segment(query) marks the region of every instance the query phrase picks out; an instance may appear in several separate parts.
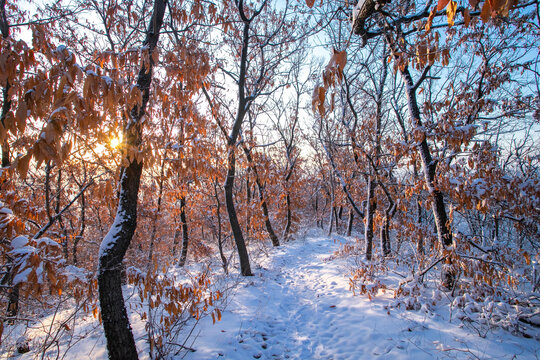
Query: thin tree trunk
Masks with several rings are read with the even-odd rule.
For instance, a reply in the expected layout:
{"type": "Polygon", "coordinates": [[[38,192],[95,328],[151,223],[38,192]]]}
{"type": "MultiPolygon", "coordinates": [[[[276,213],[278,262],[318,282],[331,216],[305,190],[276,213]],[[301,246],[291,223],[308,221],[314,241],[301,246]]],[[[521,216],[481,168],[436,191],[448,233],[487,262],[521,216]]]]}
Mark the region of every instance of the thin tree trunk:
{"type": "Polygon", "coordinates": [[[373,219],[376,208],[376,203],[374,197],[375,188],[375,184],[371,176],[370,176],[368,180],[367,192],[367,196],[365,216],[365,243],[366,260],[372,260],[373,243],[374,223],[373,219]]]}
{"type": "Polygon", "coordinates": [[[153,256],[154,246],[157,229],[157,222],[161,210],[161,206],[163,194],[164,173],[165,165],[165,160],[166,154],[164,154],[160,168],[159,188],[158,193],[157,208],[155,212],[154,216],[152,220],[152,229],[149,248],[147,269],[150,270],[152,265],[153,260],[153,256]]]}
{"type": "MultiPolygon", "coordinates": [[[[416,221],[419,226],[422,224],[422,209],[420,200],[419,195],[416,199],[417,221],[416,221]]],[[[424,246],[424,242],[423,235],[419,234],[417,242],[417,251],[420,255],[425,253],[424,246]]]]}
{"type": "Polygon", "coordinates": [[[351,236],[353,226],[354,218],[354,211],[355,210],[351,209],[349,211],[348,221],[347,232],[347,236],[351,236]]]}
{"type": "Polygon", "coordinates": [[[217,222],[218,222],[217,235],[218,251],[219,249],[220,256],[225,274],[228,274],[228,262],[223,249],[222,231],[221,218],[221,203],[219,199],[219,195],[217,189],[217,180],[214,184],[214,192],[217,206],[216,210],[217,222]]]}
{"type": "Polygon", "coordinates": [[[186,209],[186,201],[183,195],[180,199],[180,203],[181,209],[180,216],[182,231],[182,246],[181,255],[178,264],[179,267],[184,267],[187,257],[188,247],[189,241],[188,234],[188,230],[185,207],[186,209]]]}
{"type": "Polygon", "coordinates": [[[286,224],[283,236],[284,240],[288,240],[289,235],[292,224],[292,220],[291,201],[290,194],[287,189],[286,200],[287,213],[286,218],[286,224]]]}
{"type": "MultiPolygon", "coordinates": [[[[98,272],[98,284],[102,321],[107,341],[109,360],[125,360],[138,359],[137,351],[122,294],[121,271],[123,259],[136,229],[137,223],[137,209],[138,195],[143,163],[132,157],[127,167],[121,170],[119,201],[117,211],[113,225],[103,240],[100,248],[98,272]]],[[[138,73],[137,85],[142,93],[142,104],[134,106],[131,112],[129,121],[124,131],[124,136],[128,148],[138,149],[142,142],[142,118],[145,113],[150,94],[150,88],[154,63],[152,54],[157,45],[165,11],[166,4],[165,0],[155,0],[152,15],[143,45],[148,52],[149,60],[149,69],[144,64],[138,73]]]]}
{"type": "Polygon", "coordinates": [[[247,159],[249,167],[252,171],[255,177],[255,181],[258,189],[260,203],[265,221],[265,226],[269,236],[272,242],[273,246],[280,246],[279,240],[274,231],[270,220],[268,208],[265,196],[264,195],[264,188],[259,177],[258,171],[255,164],[254,164],[250,149],[243,143],[242,146],[247,159]]]}

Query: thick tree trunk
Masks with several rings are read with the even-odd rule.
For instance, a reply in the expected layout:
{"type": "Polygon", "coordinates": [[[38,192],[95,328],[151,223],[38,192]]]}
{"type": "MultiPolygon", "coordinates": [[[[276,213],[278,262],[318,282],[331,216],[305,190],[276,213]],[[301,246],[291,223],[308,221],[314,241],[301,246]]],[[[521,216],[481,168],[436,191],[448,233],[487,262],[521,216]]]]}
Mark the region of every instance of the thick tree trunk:
{"type": "Polygon", "coordinates": [[[188,235],[188,228],[186,216],[186,202],[185,197],[181,197],[180,202],[181,209],[180,216],[182,231],[182,248],[180,258],[178,264],[179,267],[184,267],[187,257],[188,247],[189,242],[188,235]]]}
{"type": "Polygon", "coordinates": [[[231,227],[237,248],[240,263],[241,273],[244,276],[252,276],[249,260],[249,257],[242,232],[236,212],[233,196],[233,190],[235,175],[235,149],[233,145],[229,149],[228,159],[229,161],[226,181],[224,187],[225,190],[226,206],[228,213],[231,227]]]}
{"type": "MultiPolygon", "coordinates": [[[[109,360],[125,360],[138,359],[137,351],[122,294],[121,271],[123,259],[133,237],[137,224],[137,207],[138,195],[143,163],[132,156],[127,168],[122,168],[120,182],[119,201],[114,222],[100,247],[98,273],[98,284],[102,321],[107,341],[109,360]]],[[[149,67],[143,65],[138,73],[137,85],[142,93],[142,104],[135,106],[131,111],[129,121],[124,131],[124,136],[128,149],[138,149],[142,142],[142,125],[141,120],[145,113],[150,94],[150,88],[154,63],[152,54],[157,45],[165,11],[166,5],[166,0],[155,0],[153,11],[143,45],[147,49],[150,60],[149,67]]]]}
{"type": "Polygon", "coordinates": [[[371,176],[368,180],[367,192],[367,196],[365,216],[365,244],[366,260],[372,260],[373,241],[374,227],[374,213],[376,209],[376,204],[374,196],[375,188],[375,184],[371,176]]]}
{"type": "Polygon", "coordinates": [[[113,225],[101,244],[100,250],[98,274],[98,283],[100,303],[104,330],[107,341],[107,347],[110,359],[138,359],[137,353],[122,293],[122,283],[121,279],[122,261],[136,229],[137,221],[137,199],[143,163],[133,161],[124,172],[121,181],[121,188],[118,209],[113,225]]]}

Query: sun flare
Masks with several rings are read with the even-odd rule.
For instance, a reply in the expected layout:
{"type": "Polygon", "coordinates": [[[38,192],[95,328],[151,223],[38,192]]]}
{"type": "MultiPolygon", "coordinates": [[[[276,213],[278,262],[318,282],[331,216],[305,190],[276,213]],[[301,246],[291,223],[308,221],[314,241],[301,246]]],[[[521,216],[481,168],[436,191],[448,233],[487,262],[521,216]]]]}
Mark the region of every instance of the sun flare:
{"type": "Polygon", "coordinates": [[[116,149],[117,148],[121,145],[123,138],[122,134],[118,134],[120,135],[115,136],[110,139],[110,145],[111,147],[116,149]]]}

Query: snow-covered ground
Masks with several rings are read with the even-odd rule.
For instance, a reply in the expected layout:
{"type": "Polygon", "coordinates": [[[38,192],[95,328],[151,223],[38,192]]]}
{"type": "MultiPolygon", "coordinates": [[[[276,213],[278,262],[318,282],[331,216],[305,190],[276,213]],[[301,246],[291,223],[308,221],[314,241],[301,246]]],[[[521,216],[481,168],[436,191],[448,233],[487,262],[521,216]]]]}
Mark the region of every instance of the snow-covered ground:
{"type": "Polygon", "coordinates": [[[540,354],[540,343],[536,340],[516,337],[503,330],[490,331],[483,339],[472,327],[460,326],[459,321],[450,323],[444,315],[422,311],[408,311],[400,309],[387,309],[393,298],[392,292],[376,297],[372,302],[366,296],[354,296],[349,289],[346,260],[340,259],[329,260],[331,255],[347,239],[337,236],[330,238],[319,233],[310,232],[305,239],[288,243],[277,249],[271,249],[271,255],[256,268],[254,277],[245,279],[224,313],[222,321],[214,325],[206,324],[201,327],[199,335],[192,345],[197,351],[188,355],[186,359],[348,359],[423,359],[454,358],[459,359],[476,358],[489,359],[538,358],[540,354]]]}
{"type": "MultiPolygon", "coordinates": [[[[238,284],[226,295],[227,305],[222,314],[222,320],[213,325],[210,317],[203,318],[185,345],[197,351],[184,353],[172,358],[195,360],[218,359],[370,359],[374,358],[389,359],[534,359],[540,357],[540,344],[537,340],[517,337],[502,329],[483,330],[472,324],[463,324],[457,319],[449,320],[449,314],[443,307],[410,311],[389,306],[395,303],[392,292],[381,294],[370,301],[366,296],[355,296],[349,291],[348,264],[346,259],[330,257],[347,239],[337,236],[329,238],[316,230],[311,230],[306,237],[269,250],[265,256],[253,257],[252,265],[255,276],[243,278],[232,275],[223,278],[238,284]]],[[[94,319],[86,324],[87,329],[92,326],[95,330],[91,331],[66,354],[66,359],[106,359],[105,340],[94,319]]],[[[145,339],[144,322],[137,316],[132,316],[132,323],[141,359],[148,358],[148,345],[145,339]]]]}

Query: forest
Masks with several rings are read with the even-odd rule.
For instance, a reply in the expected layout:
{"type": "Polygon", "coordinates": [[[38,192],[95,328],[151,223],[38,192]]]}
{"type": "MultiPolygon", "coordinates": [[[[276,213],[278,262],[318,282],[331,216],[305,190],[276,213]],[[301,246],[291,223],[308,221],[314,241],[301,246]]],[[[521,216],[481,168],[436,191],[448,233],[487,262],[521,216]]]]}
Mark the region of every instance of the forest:
{"type": "Polygon", "coordinates": [[[382,353],[389,358],[536,358],[540,357],[540,0],[531,0],[223,0],[9,0],[0,0],[1,169],[0,174],[0,357],[55,359],[82,357],[93,359],[370,359],[382,353]],[[407,343],[376,350],[376,343],[390,337],[393,315],[405,330],[391,337],[451,326],[475,338],[465,347],[427,331],[433,349],[411,337],[407,343]],[[362,320],[383,324],[370,339],[358,340],[355,325],[373,329],[362,320]],[[328,340],[318,332],[338,319],[342,322],[328,340]],[[281,333],[271,329],[271,312],[283,317],[281,333]],[[370,342],[370,352],[360,352],[370,342]]]}

